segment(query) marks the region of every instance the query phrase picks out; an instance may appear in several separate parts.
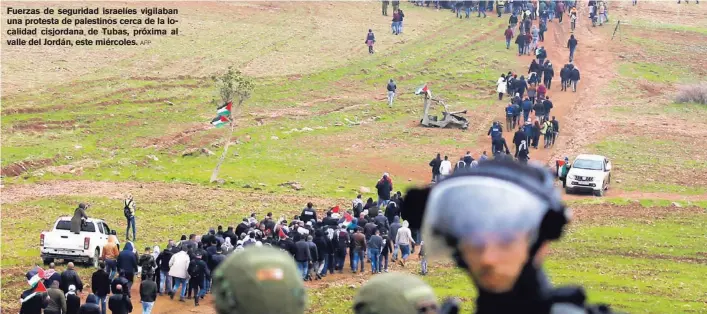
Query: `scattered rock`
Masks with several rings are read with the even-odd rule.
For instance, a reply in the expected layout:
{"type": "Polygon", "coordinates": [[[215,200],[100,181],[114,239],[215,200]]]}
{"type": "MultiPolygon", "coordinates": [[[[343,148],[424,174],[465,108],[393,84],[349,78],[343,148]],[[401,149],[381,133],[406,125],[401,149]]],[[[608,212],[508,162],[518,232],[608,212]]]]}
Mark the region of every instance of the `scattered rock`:
{"type": "Polygon", "coordinates": [[[682,206],[682,205],[676,202],[672,202],[672,205],[675,207],[681,208],[682,206]]]}
{"type": "Polygon", "coordinates": [[[205,148],[202,148],[201,151],[201,153],[205,154],[209,156],[216,155],[213,152],[205,148]]]}
{"type": "Polygon", "coordinates": [[[367,69],[361,69],[361,72],[365,74],[369,74],[371,72],[367,69]]]}
{"type": "Polygon", "coordinates": [[[221,147],[221,144],[218,142],[214,142],[210,144],[212,146],[210,147],[217,148],[221,147]]]}
{"type": "Polygon", "coordinates": [[[338,188],[346,188],[343,186],[338,186],[338,188]]]}
{"type": "Polygon", "coordinates": [[[241,187],[243,188],[252,188],[252,186],[248,184],[246,184],[241,187]]]}
{"type": "Polygon", "coordinates": [[[115,170],[111,172],[113,173],[111,174],[118,176],[120,175],[120,172],[115,170]]]}
{"type": "Polygon", "coordinates": [[[216,182],[218,185],[224,185],[226,183],[224,179],[217,179],[216,182]]]}
{"type": "Polygon", "coordinates": [[[182,157],[191,156],[192,156],[199,152],[199,149],[197,148],[190,148],[185,150],[181,153],[182,157]]]}
{"type": "Polygon", "coordinates": [[[356,286],[352,284],[353,285],[349,285],[348,288],[351,289],[356,289],[356,286]]]}
{"type": "Polygon", "coordinates": [[[159,157],[157,157],[154,155],[147,155],[146,157],[149,159],[156,161],[160,160],[157,158],[159,157]]]}
{"type": "Polygon", "coordinates": [[[279,186],[284,187],[289,187],[293,189],[298,191],[303,189],[302,185],[299,182],[295,181],[290,181],[292,182],[287,182],[279,184],[279,186]]]}
{"type": "Polygon", "coordinates": [[[336,122],[335,124],[334,122],[334,126],[343,126],[343,124],[339,122],[336,122]]]}
{"type": "Polygon", "coordinates": [[[233,156],[235,157],[239,157],[239,156],[238,152],[234,152],[233,156]]]}
{"type": "Polygon", "coordinates": [[[170,101],[166,101],[164,102],[171,106],[175,106],[173,105],[175,104],[170,101]]]}
{"type": "Polygon", "coordinates": [[[313,129],[308,127],[304,127],[300,130],[303,131],[313,131],[313,129]]]}
{"type": "Polygon", "coordinates": [[[77,145],[76,144],[75,149],[80,149],[83,147],[81,145],[77,145]]]}
{"type": "Polygon", "coordinates": [[[258,183],[259,186],[265,187],[267,185],[263,183],[258,183]]]}
{"type": "Polygon", "coordinates": [[[616,183],[622,183],[622,180],[615,180],[616,183]]]}
{"type": "Polygon", "coordinates": [[[271,139],[273,140],[277,140],[280,139],[276,136],[271,136],[271,139]]]}
{"type": "Polygon", "coordinates": [[[361,186],[359,189],[359,192],[362,193],[370,193],[370,188],[361,186]]]}
{"type": "Polygon", "coordinates": [[[72,156],[65,156],[65,159],[70,160],[74,159],[73,158],[72,156]]]}
{"type": "Polygon", "coordinates": [[[413,180],[410,178],[408,178],[407,181],[410,182],[413,180]]]}
{"type": "Polygon", "coordinates": [[[263,189],[259,187],[255,187],[254,190],[259,191],[261,191],[263,189]]]}

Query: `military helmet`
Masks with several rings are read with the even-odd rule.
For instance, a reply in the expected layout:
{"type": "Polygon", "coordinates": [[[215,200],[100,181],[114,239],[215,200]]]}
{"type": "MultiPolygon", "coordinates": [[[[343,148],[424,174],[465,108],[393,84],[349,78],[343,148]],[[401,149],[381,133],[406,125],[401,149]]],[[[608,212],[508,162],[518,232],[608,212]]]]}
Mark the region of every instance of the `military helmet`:
{"type": "Polygon", "coordinates": [[[355,314],[401,314],[437,312],[437,302],[433,289],[419,278],[413,275],[401,273],[389,273],[375,276],[362,286],[355,297],[353,307],[355,314]]]}
{"type": "Polygon", "coordinates": [[[271,247],[258,247],[252,246],[231,255],[213,272],[213,293],[215,297],[215,307],[220,314],[300,314],[304,313],[306,302],[306,293],[302,280],[295,263],[290,255],[271,247]]]}

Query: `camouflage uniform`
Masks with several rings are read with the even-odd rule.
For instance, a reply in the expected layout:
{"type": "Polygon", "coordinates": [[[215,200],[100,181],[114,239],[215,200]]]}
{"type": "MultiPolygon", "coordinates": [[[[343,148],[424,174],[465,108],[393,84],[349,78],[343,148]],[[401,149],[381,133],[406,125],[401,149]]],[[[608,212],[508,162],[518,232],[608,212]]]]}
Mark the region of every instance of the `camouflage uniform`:
{"type": "Polygon", "coordinates": [[[304,313],[306,302],[306,292],[301,277],[291,256],[272,247],[249,247],[240,252],[231,254],[212,274],[213,282],[212,290],[215,297],[215,307],[219,314],[268,313],[291,314],[300,314],[304,313]]]}

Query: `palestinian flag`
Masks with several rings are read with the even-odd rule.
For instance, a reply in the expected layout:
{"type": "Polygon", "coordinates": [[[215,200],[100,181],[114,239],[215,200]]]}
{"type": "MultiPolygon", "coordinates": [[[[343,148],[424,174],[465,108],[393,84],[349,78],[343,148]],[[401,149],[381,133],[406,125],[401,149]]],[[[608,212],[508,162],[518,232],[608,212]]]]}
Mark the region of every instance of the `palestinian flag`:
{"type": "Polygon", "coordinates": [[[415,92],[416,95],[419,95],[424,93],[426,96],[426,97],[430,98],[432,97],[431,92],[427,85],[428,84],[425,84],[417,89],[415,92]]]}
{"type": "Polygon", "coordinates": [[[226,116],[225,116],[219,115],[221,116],[218,116],[211,121],[211,124],[218,128],[222,127],[228,124],[229,120],[226,116]]]}
{"type": "Polygon", "coordinates": [[[340,213],[340,208],[337,204],[336,206],[332,207],[331,211],[332,213],[336,213],[336,214],[340,213]]]}
{"type": "Polygon", "coordinates": [[[341,223],[347,228],[352,224],[353,220],[353,216],[347,212],[344,215],[344,221],[341,223]]]}
{"type": "Polygon", "coordinates": [[[23,298],[22,298],[21,302],[23,303],[31,299],[38,293],[42,293],[47,292],[47,290],[43,283],[44,278],[44,272],[42,268],[38,268],[37,273],[28,279],[28,284],[30,285],[30,289],[33,289],[31,293],[23,298]]]}
{"type": "Polygon", "coordinates": [[[230,116],[232,111],[232,102],[229,102],[225,104],[217,109],[217,114],[219,117],[222,116],[230,116]]]}

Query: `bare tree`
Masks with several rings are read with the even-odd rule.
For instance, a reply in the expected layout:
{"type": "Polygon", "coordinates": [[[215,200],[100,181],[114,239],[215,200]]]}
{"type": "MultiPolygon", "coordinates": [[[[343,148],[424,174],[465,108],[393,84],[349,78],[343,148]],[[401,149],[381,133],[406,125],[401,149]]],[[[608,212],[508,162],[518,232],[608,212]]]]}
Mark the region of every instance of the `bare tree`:
{"type": "Polygon", "coordinates": [[[224,148],[210,179],[212,183],[217,180],[220,168],[224,161],[227,154],[235,126],[235,122],[234,117],[239,115],[233,113],[240,112],[243,102],[247,100],[251,96],[254,86],[251,78],[244,75],[238,70],[234,70],[233,67],[229,67],[226,73],[220,76],[216,76],[212,77],[217,87],[220,98],[224,104],[232,102],[232,109],[230,113],[227,117],[229,121],[230,127],[226,132],[224,148]]]}

